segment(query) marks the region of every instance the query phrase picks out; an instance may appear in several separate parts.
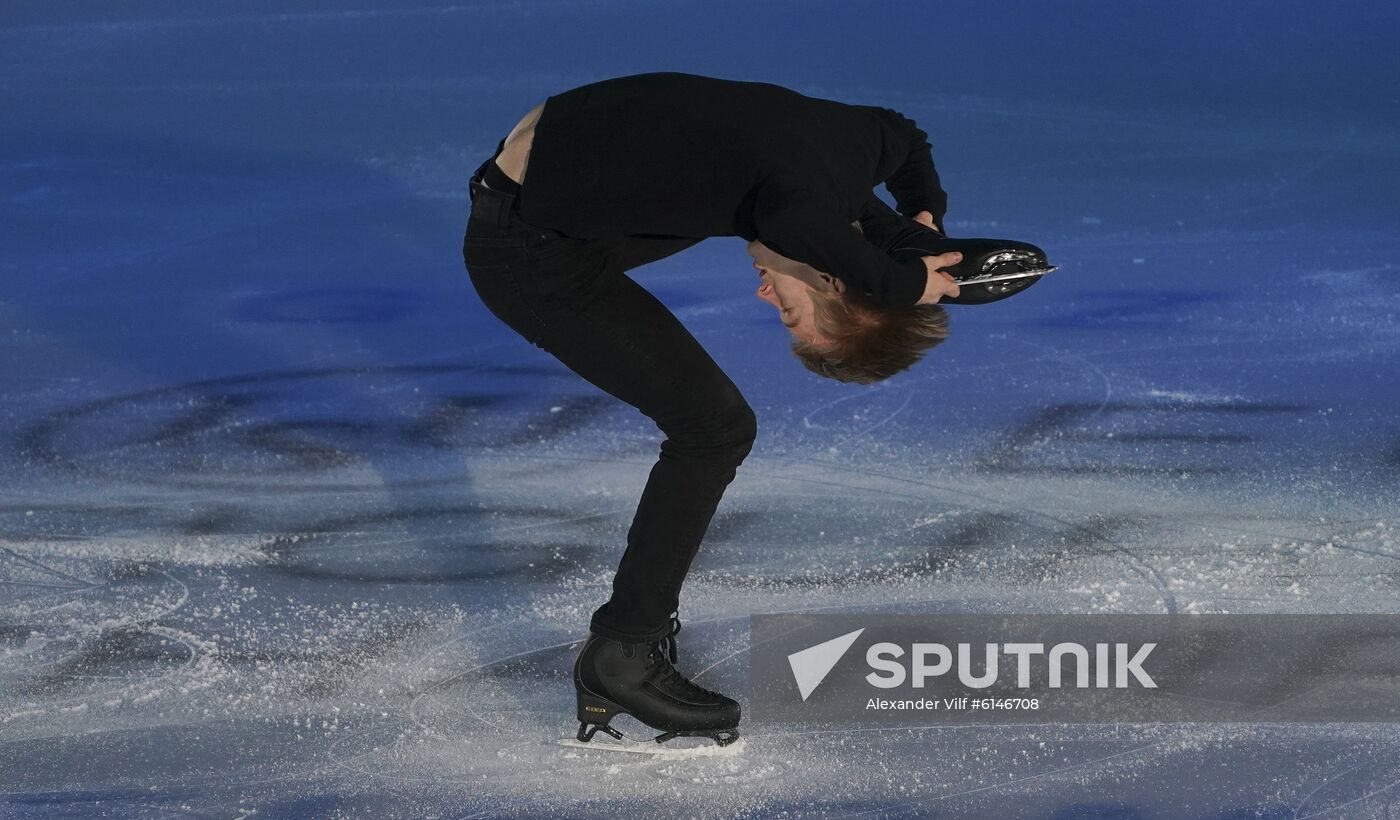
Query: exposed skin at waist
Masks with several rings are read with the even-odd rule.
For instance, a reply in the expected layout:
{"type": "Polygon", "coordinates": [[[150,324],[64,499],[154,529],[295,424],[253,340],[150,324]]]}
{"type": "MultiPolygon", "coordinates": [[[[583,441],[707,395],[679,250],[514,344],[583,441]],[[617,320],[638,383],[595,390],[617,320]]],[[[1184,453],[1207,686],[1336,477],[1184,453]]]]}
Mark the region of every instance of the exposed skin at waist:
{"type": "Polygon", "coordinates": [[[543,101],[525,115],[515,126],[505,140],[505,144],[500,154],[496,159],[496,163],[509,178],[518,183],[523,183],[536,124],[545,105],[543,101]]]}

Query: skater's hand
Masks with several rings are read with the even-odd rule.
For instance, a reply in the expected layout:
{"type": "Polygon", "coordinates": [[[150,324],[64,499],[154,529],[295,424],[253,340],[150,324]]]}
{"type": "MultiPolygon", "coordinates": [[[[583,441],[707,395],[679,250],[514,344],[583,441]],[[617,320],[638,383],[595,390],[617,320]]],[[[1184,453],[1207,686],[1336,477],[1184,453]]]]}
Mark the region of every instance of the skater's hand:
{"type": "Polygon", "coordinates": [[[953,277],[938,268],[954,266],[962,259],[962,254],[955,251],[940,255],[922,257],[928,276],[925,292],[916,304],[935,304],[944,296],[957,297],[960,293],[960,289],[953,277]]]}
{"type": "Polygon", "coordinates": [[[946,235],[941,227],[934,222],[933,215],[928,211],[921,211],[914,215],[913,219],[918,222],[936,230],[941,235],[946,235]]]}

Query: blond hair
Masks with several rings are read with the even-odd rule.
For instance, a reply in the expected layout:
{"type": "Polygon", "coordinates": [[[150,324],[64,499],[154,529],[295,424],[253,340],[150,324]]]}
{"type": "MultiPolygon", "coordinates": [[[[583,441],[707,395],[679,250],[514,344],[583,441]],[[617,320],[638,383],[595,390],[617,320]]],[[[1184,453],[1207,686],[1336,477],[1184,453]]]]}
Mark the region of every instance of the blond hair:
{"type": "MultiPolygon", "coordinates": [[[[883,380],[908,368],[949,336],[949,317],[942,305],[928,304],[902,308],[880,307],[858,290],[847,288],[844,293],[812,291],[813,319],[822,344],[795,339],[791,350],[807,369],[821,376],[843,382],[868,384],[883,380]]],[[[852,223],[854,229],[863,234],[859,221],[852,223]]]]}
{"type": "Polygon", "coordinates": [[[825,341],[821,344],[795,339],[791,350],[807,369],[819,375],[839,381],[869,384],[885,379],[908,368],[949,336],[949,320],[946,310],[938,304],[917,305],[909,308],[882,308],[861,295],[849,290],[844,294],[812,292],[814,325],[825,341]]]}

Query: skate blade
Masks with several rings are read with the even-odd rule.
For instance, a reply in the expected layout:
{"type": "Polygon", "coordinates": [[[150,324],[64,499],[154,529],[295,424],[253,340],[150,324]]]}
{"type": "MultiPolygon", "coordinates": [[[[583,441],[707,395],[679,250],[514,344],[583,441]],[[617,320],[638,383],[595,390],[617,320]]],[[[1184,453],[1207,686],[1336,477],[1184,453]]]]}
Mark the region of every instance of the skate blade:
{"type": "Polygon", "coordinates": [[[603,740],[600,735],[585,743],[574,737],[566,737],[559,740],[559,745],[580,749],[628,753],[663,758],[679,758],[739,755],[743,751],[745,740],[742,736],[725,746],[721,746],[713,740],[705,738],[696,738],[707,742],[700,745],[690,746],[679,746],[669,745],[675,742],[659,743],[651,740],[615,739],[610,738],[603,740]]]}
{"type": "Polygon", "coordinates": [[[1058,266],[1049,266],[1032,270],[1018,271],[1013,273],[978,275],[956,280],[957,285],[981,284],[1013,280],[1044,275],[1058,269],[1058,266]]]}

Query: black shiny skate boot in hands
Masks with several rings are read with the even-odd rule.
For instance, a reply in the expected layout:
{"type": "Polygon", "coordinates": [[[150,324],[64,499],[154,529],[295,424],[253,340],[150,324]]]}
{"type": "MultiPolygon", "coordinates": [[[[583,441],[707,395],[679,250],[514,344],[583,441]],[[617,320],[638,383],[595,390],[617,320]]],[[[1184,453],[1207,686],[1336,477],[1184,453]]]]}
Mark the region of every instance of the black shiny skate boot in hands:
{"type": "Polygon", "coordinates": [[[625,643],[592,633],[584,644],[574,666],[578,716],[581,724],[577,736],[579,741],[588,742],[599,729],[622,741],[624,735],[607,724],[615,714],[625,713],[664,733],[653,739],[659,744],[678,736],[707,736],[723,747],[737,739],[741,708],[735,700],[697,685],[686,678],[675,668],[676,652],[675,636],[680,630],[679,620],[673,617],[671,633],[652,642],[625,643]]]}

